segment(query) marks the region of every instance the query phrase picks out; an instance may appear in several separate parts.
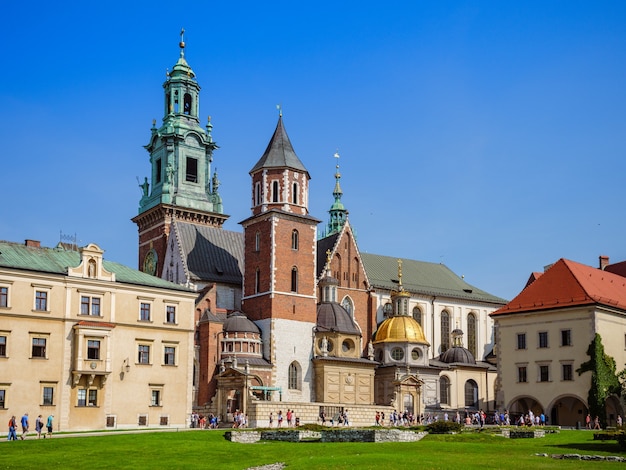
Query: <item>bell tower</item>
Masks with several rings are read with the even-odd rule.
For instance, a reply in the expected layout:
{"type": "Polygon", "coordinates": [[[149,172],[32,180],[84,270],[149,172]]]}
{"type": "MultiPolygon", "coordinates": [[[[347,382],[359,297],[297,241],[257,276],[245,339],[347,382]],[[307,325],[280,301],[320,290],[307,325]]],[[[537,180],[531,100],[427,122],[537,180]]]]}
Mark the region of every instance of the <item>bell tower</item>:
{"type": "Polygon", "coordinates": [[[149,143],[145,147],[150,156],[151,174],[140,185],[142,192],[138,214],[131,220],[137,224],[139,233],[139,269],[154,275],[161,277],[171,225],[176,220],[184,220],[189,223],[221,227],[228,216],[224,215],[221,197],[218,192],[219,182],[216,171],[211,176],[211,166],[214,151],[218,148],[211,135],[212,125],[209,118],[204,128],[200,125],[199,112],[199,96],[200,88],[195,75],[185,58],[184,30],[181,30],[180,55],[171,72],[167,72],[164,84],[164,114],[161,127],[157,128],[154,119],[149,143]]]}
{"type": "Polygon", "coordinates": [[[281,113],[274,133],[263,155],[250,172],[252,183],[252,216],[241,222],[244,230],[245,255],[243,295],[243,311],[261,328],[264,341],[264,356],[273,364],[272,383],[282,388],[284,400],[305,401],[311,399],[311,390],[306,384],[311,383],[312,331],[316,323],[317,310],[316,279],[316,228],[319,221],[309,215],[308,207],[309,173],[295,153],[284,127],[281,113]]]}

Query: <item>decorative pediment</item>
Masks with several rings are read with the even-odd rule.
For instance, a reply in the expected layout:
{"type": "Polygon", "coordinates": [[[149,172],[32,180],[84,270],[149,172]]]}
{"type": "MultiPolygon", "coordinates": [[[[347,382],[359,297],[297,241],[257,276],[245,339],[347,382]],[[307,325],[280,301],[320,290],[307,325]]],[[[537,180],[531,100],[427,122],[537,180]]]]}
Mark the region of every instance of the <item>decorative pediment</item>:
{"type": "Polygon", "coordinates": [[[106,270],[103,265],[103,255],[104,251],[97,245],[92,243],[84,247],[80,248],[81,262],[78,266],[74,268],[68,267],[68,276],[73,277],[87,278],[115,282],[115,274],[106,270]]]}

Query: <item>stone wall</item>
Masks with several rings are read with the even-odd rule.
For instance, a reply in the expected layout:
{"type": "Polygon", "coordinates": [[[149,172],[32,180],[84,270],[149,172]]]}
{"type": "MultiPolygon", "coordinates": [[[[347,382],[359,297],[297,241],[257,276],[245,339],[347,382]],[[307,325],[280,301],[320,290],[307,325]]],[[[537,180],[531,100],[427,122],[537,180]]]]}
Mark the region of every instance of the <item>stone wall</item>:
{"type": "MultiPolygon", "coordinates": [[[[321,424],[319,417],[320,406],[330,407],[341,405],[330,403],[307,403],[285,402],[261,401],[249,402],[249,406],[247,411],[249,423],[249,427],[269,427],[269,412],[273,413],[274,419],[273,427],[277,426],[277,422],[276,417],[280,409],[285,417],[288,409],[294,410],[295,417],[299,418],[299,423],[304,424],[308,423],[321,424]]],[[[388,418],[393,410],[391,406],[365,405],[348,405],[343,408],[348,410],[349,426],[363,427],[375,425],[375,416],[377,411],[385,413],[385,422],[388,423],[388,418]]],[[[332,417],[327,415],[326,425],[330,426],[330,418],[332,417]]],[[[343,428],[344,426],[334,422],[335,427],[343,428]]],[[[286,421],[283,421],[283,427],[287,426],[286,421]]]]}
{"type": "Polygon", "coordinates": [[[293,442],[307,441],[336,442],[415,442],[420,440],[428,433],[424,432],[416,432],[408,430],[388,429],[358,429],[349,428],[345,429],[331,429],[319,432],[315,431],[299,431],[295,430],[267,431],[227,431],[224,436],[228,441],[240,443],[255,443],[263,440],[293,442]]]}

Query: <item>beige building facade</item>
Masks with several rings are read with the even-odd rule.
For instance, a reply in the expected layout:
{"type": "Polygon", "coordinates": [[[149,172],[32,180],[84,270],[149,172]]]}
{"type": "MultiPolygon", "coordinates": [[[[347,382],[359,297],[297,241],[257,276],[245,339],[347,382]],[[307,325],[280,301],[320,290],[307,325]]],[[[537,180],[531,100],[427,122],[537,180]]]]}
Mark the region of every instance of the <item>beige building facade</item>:
{"type": "MultiPolygon", "coordinates": [[[[571,261],[561,259],[533,280],[515,299],[492,315],[496,324],[498,381],[496,387],[496,405],[510,410],[513,417],[532,411],[536,416],[543,412],[548,418],[548,423],[569,426],[585,425],[585,419],[589,411],[588,396],[591,384],[591,371],[578,375],[577,369],[591,358],[586,353],[596,333],[600,335],[605,352],[615,360],[618,372],[626,367],[626,304],[625,279],[619,275],[571,261]]],[[[606,423],[614,426],[618,416],[624,413],[619,397],[613,396],[606,401],[606,423]]]]}
{"type": "Polygon", "coordinates": [[[38,414],[45,419],[54,414],[54,431],[171,426],[186,426],[192,399],[194,307],[196,294],[180,286],[103,259],[103,251],[95,243],[77,250],[60,243],[56,248],[44,248],[33,240],[23,244],[0,242],[0,389],[0,419],[7,421],[13,414],[18,418],[29,412],[32,430],[38,414]]]}

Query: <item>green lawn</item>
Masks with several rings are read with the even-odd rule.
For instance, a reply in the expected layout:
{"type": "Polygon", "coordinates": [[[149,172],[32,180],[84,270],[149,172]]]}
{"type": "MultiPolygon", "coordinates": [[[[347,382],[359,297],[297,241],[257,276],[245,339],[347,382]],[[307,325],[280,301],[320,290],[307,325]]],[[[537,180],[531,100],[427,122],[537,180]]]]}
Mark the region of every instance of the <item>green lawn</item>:
{"type": "Polygon", "coordinates": [[[4,442],[0,444],[0,468],[37,468],[47,470],[53,468],[119,468],[195,468],[240,469],[283,461],[289,469],[397,469],[496,468],[533,469],[556,468],[560,469],[625,467],[625,463],[566,461],[534,456],[535,453],[559,454],[570,453],[625,456],[614,441],[593,441],[593,433],[584,431],[564,431],[558,434],[549,434],[545,438],[509,440],[492,434],[482,433],[455,435],[430,435],[418,442],[410,443],[297,443],[263,442],[252,444],[231,443],[223,438],[223,431],[195,431],[187,432],[132,434],[114,434],[98,437],[80,437],[4,442]]]}

